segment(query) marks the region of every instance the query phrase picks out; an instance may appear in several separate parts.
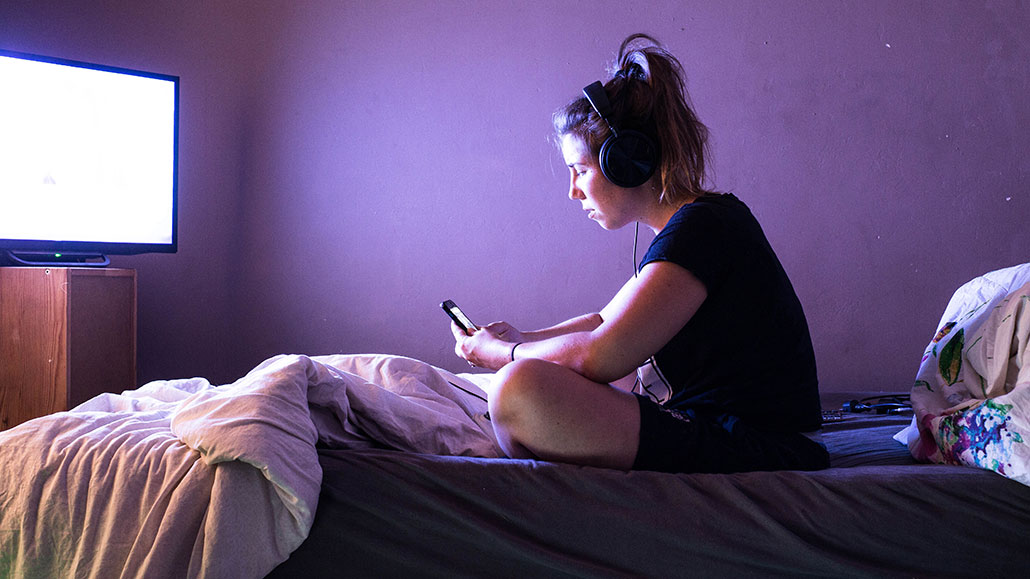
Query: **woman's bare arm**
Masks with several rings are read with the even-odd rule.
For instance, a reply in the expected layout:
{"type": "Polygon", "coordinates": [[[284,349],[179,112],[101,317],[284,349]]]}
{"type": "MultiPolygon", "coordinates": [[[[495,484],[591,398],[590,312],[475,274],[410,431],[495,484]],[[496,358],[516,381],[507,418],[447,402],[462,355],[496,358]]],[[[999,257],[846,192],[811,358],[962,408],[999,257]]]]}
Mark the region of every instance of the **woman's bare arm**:
{"type": "Polygon", "coordinates": [[[517,356],[545,359],[566,367],[596,382],[607,383],[627,375],[670,340],[691,318],[708,295],[704,285],[689,271],[673,263],[660,261],[647,264],[637,277],[631,278],[597,316],[587,315],[542,331],[540,340],[519,340],[519,336],[509,333],[507,324],[490,325],[469,337],[456,333],[459,354],[479,366],[498,369],[510,361],[510,350],[518,342],[517,356]]]}

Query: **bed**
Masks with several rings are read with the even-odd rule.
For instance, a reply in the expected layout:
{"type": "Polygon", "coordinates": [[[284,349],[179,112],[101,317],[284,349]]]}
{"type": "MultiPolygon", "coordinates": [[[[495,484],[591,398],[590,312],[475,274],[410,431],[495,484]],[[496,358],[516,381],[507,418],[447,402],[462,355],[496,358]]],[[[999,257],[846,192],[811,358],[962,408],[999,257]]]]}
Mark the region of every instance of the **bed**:
{"type": "MultiPolygon", "coordinates": [[[[951,354],[941,355],[947,342],[939,330],[923,362],[937,374],[919,374],[920,381],[946,379],[910,391],[915,413],[878,413],[868,404],[843,405],[868,393],[824,393],[824,441],[831,453],[831,468],[815,472],[760,472],[723,475],[628,472],[502,457],[492,433],[481,388],[490,374],[454,374],[410,358],[383,355],[275,356],[232,384],[214,385],[200,378],[154,382],[120,394],[103,394],[69,411],[31,420],[0,435],[0,577],[367,577],[420,576],[582,577],[667,576],[980,577],[1024,576],[1030,567],[1030,486],[1022,481],[1026,409],[1014,395],[1028,392],[1026,353],[1030,322],[1030,290],[1025,299],[991,302],[1005,324],[1028,332],[1012,348],[1012,378],[1001,380],[1007,420],[993,425],[985,445],[959,448],[954,435],[957,421],[933,422],[979,409],[965,397],[952,415],[919,389],[948,398],[966,381],[989,387],[951,354]],[[928,438],[942,432],[950,436],[937,464],[917,462],[928,438]]],[[[991,300],[1022,277],[991,277],[991,300]]],[[[973,324],[961,313],[967,337],[997,325],[973,324]]],[[[1030,265],[1016,273],[1030,277],[1030,265]]]]}
{"type": "MultiPolygon", "coordinates": [[[[265,363],[234,384],[216,387],[199,380],[159,382],[120,395],[108,394],[70,411],[37,419],[0,434],[0,577],[198,576],[203,577],[568,576],[1018,576],[1030,567],[1030,487],[990,471],[963,466],[918,464],[893,436],[911,421],[911,416],[841,412],[824,429],[833,467],[825,471],[689,475],[619,471],[499,457],[476,386],[486,375],[454,375],[411,359],[391,356],[280,356],[265,363]]],[[[840,408],[840,395],[827,397],[827,408],[840,408]]]]}
{"type": "Polygon", "coordinates": [[[308,539],[271,577],[499,576],[506,577],[799,577],[1024,577],[1030,564],[1026,540],[1030,535],[1030,488],[991,472],[958,466],[918,464],[892,436],[908,422],[909,416],[847,414],[827,426],[826,440],[832,456],[832,468],[818,472],[766,472],[729,475],[674,475],[646,472],[624,472],[531,461],[432,456],[384,450],[347,451],[323,450],[319,458],[325,472],[318,512],[308,539]]]}

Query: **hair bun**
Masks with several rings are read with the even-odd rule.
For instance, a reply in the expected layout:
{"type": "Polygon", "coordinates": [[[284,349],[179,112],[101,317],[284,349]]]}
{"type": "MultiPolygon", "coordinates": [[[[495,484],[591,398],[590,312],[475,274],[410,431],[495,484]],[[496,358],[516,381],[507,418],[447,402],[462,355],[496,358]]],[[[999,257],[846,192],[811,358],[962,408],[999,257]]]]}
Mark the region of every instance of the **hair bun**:
{"type": "Polygon", "coordinates": [[[639,80],[647,82],[647,73],[644,67],[638,62],[632,59],[622,64],[622,67],[613,75],[618,78],[639,80]]]}
{"type": "Polygon", "coordinates": [[[628,36],[621,44],[613,68],[618,68],[614,76],[626,79],[633,79],[648,82],[651,76],[651,64],[648,58],[648,52],[663,51],[661,44],[654,38],[645,34],[639,33],[628,36]]]}

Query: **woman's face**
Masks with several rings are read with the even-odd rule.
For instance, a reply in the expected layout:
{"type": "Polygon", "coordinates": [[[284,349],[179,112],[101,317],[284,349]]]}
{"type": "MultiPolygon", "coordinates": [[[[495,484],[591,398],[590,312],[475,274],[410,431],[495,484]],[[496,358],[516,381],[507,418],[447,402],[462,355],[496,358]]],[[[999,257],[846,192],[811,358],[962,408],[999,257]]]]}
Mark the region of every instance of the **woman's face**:
{"type": "Polygon", "coordinates": [[[601,171],[597,157],[592,154],[586,144],[576,136],[568,134],[561,137],[561,149],[563,157],[571,173],[569,198],[580,201],[584,210],[588,212],[588,218],[596,221],[604,228],[610,230],[618,229],[637,219],[631,208],[632,197],[627,190],[617,186],[606,179],[601,171]]]}

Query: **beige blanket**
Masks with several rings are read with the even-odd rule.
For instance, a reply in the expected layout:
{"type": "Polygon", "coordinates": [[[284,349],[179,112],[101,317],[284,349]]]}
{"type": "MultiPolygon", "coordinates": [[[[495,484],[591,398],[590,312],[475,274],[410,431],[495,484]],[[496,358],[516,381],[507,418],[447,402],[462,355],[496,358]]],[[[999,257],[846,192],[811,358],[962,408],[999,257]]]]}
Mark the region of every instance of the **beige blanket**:
{"type": "Polygon", "coordinates": [[[280,356],[267,361],[233,384],[216,387],[201,379],[153,382],[133,391],[99,396],[70,411],[36,419],[0,434],[0,577],[264,577],[307,537],[317,505],[321,478],[315,443],[347,448],[378,447],[437,454],[500,456],[473,376],[460,377],[411,359],[387,356],[280,356]]]}

